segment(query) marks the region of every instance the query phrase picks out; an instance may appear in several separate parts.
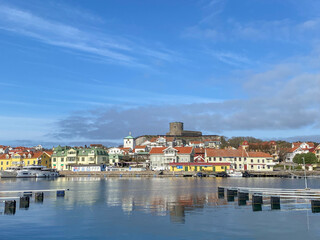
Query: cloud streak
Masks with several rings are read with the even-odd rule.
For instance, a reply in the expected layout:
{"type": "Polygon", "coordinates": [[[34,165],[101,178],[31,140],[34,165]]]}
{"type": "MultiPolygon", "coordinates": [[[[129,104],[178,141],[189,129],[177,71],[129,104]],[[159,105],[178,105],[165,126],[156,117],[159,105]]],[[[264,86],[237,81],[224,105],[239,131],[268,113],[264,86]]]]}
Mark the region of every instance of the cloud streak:
{"type": "Polygon", "coordinates": [[[126,38],[115,36],[107,35],[100,32],[91,32],[85,31],[79,28],[62,23],[45,19],[30,12],[4,5],[0,5],[0,30],[11,32],[38,40],[47,44],[85,53],[98,57],[107,62],[136,67],[147,67],[149,60],[147,59],[156,59],[168,62],[178,60],[172,51],[170,52],[164,49],[164,51],[151,49],[133,42],[126,38]]]}

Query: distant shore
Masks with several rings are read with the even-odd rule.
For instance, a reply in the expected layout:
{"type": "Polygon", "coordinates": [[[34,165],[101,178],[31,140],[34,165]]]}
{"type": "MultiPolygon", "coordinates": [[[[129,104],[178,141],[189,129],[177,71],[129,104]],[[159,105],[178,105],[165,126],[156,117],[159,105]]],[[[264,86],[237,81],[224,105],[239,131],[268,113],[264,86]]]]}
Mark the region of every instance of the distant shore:
{"type": "MultiPolygon", "coordinates": [[[[83,171],[79,172],[65,171],[60,171],[60,175],[63,177],[89,176],[96,177],[189,177],[193,176],[198,172],[190,172],[192,171],[186,172],[182,171],[178,172],[166,171],[161,172],[159,171],[101,171],[97,172],[93,171],[83,171]]],[[[271,172],[249,172],[252,177],[272,177],[293,178],[300,178],[304,176],[304,171],[275,171],[271,172]]],[[[320,171],[307,171],[307,177],[316,176],[320,176],[320,171]]],[[[214,173],[204,173],[208,176],[214,177],[214,173]]]]}

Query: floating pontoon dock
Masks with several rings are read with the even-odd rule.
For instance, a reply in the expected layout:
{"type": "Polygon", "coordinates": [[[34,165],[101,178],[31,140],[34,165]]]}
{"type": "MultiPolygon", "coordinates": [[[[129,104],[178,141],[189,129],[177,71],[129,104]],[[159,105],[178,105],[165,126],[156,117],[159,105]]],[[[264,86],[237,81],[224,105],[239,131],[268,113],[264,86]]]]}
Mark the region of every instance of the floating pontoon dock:
{"type": "Polygon", "coordinates": [[[218,198],[224,198],[225,194],[225,189],[227,194],[227,199],[229,202],[233,202],[235,197],[239,198],[238,199],[239,205],[246,205],[246,201],[249,201],[249,195],[251,195],[251,202],[254,211],[258,211],[262,209],[261,206],[263,203],[263,198],[270,198],[271,209],[280,209],[280,200],[288,199],[301,199],[306,200],[311,202],[311,209],[313,213],[320,212],[320,189],[292,189],[270,188],[259,188],[241,187],[219,186],[218,189],[218,198]]]}

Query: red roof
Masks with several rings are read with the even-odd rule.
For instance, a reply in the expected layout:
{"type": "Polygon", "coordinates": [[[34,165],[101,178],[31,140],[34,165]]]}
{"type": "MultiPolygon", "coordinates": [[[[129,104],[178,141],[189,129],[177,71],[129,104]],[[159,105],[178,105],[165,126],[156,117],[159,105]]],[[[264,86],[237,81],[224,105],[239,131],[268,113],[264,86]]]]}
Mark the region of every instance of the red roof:
{"type": "Polygon", "coordinates": [[[150,154],[163,154],[163,151],[168,147],[155,147],[151,149],[149,153],[150,154]]]}
{"type": "Polygon", "coordinates": [[[205,153],[205,149],[203,148],[194,148],[194,153],[197,154],[204,154],[205,153]]]}
{"type": "Polygon", "coordinates": [[[249,158],[250,157],[257,157],[268,158],[272,158],[272,156],[270,154],[262,152],[247,152],[249,158]]]}
{"type": "Polygon", "coordinates": [[[189,163],[169,163],[170,166],[228,166],[231,164],[229,163],[206,163],[196,162],[193,162],[189,163]]]}
{"type": "Polygon", "coordinates": [[[43,151],[46,153],[51,156],[53,153],[53,151],[51,150],[47,150],[49,151],[43,151]]]}
{"type": "MultiPolygon", "coordinates": [[[[9,159],[7,158],[6,157],[7,154],[1,154],[0,157],[0,159],[9,159]]],[[[9,158],[11,158],[11,155],[9,153],[9,158]]]]}
{"type": "MultiPolygon", "coordinates": [[[[178,154],[191,154],[193,149],[193,147],[174,147],[173,149],[177,150],[178,152],[178,154]]],[[[169,147],[159,147],[155,148],[155,147],[151,149],[149,154],[163,154],[163,151],[169,147]]]]}
{"type": "Polygon", "coordinates": [[[136,148],[134,149],[141,148],[145,149],[147,147],[145,146],[138,145],[134,147],[136,148]]]}
{"type": "Polygon", "coordinates": [[[191,154],[193,149],[193,147],[175,147],[174,149],[178,150],[178,154],[191,154]]]}
{"type": "Polygon", "coordinates": [[[208,157],[247,157],[247,154],[245,150],[239,149],[206,149],[206,153],[208,157]]]}

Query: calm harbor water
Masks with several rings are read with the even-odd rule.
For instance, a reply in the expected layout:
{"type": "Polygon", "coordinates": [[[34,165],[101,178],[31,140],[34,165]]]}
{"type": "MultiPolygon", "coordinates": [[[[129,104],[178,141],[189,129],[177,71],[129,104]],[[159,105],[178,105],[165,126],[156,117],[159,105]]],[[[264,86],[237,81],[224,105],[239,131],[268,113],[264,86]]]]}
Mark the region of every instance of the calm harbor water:
{"type": "MultiPolygon", "coordinates": [[[[289,188],[304,188],[304,179],[256,178],[130,178],[100,178],[88,177],[74,178],[59,178],[54,180],[42,179],[5,179],[0,181],[0,190],[45,189],[70,188],[64,198],[57,198],[55,193],[45,193],[43,203],[35,203],[33,198],[28,209],[19,209],[19,203],[15,215],[3,215],[4,203],[0,209],[0,239],[320,239],[320,213],[311,213],[310,203],[303,202],[289,201],[281,205],[281,210],[271,210],[267,200],[260,212],[253,212],[250,204],[243,206],[238,206],[238,202],[228,202],[224,199],[218,199],[217,192],[217,187],[222,185],[232,186],[266,187],[289,188]]],[[[311,188],[319,188],[320,179],[313,179],[308,181],[311,188]]]]}

